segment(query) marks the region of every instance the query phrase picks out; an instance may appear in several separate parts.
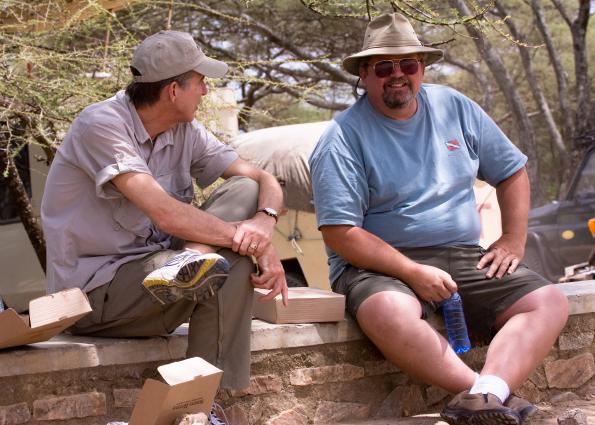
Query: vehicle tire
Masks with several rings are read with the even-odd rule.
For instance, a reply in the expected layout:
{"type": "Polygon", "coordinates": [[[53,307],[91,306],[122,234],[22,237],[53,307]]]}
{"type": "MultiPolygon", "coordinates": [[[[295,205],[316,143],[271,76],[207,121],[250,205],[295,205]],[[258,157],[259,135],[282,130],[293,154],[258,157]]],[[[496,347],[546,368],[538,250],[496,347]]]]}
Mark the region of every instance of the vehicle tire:
{"type": "Polygon", "coordinates": [[[527,245],[522,263],[532,270],[544,277],[551,279],[546,272],[546,269],[541,258],[537,249],[534,245],[527,245]]]}

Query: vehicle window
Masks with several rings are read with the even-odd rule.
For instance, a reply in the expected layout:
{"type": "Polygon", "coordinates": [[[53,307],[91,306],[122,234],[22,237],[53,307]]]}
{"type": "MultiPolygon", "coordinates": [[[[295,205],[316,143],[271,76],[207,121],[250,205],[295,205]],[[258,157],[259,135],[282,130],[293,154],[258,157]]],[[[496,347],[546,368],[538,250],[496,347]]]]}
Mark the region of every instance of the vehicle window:
{"type": "Polygon", "coordinates": [[[582,171],[576,186],[575,191],[575,197],[588,197],[595,196],[595,151],[591,151],[591,153],[582,171]]]}
{"type": "MultiPolygon", "coordinates": [[[[8,180],[4,175],[5,170],[1,170],[0,175],[0,225],[3,224],[13,223],[19,220],[18,212],[16,204],[12,199],[8,190],[8,180]]],[[[29,197],[31,197],[31,183],[29,167],[29,152],[28,147],[26,144],[14,158],[16,167],[28,193],[29,197]]]]}

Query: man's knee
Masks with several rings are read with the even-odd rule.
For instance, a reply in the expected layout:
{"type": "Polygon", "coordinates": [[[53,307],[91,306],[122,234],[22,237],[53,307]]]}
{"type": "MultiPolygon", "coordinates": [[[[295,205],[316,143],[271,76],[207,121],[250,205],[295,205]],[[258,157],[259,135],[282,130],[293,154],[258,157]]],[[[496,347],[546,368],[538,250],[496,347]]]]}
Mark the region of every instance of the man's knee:
{"type": "Polygon", "coordinates": [[[257,182],[247,177],[239,176],[235,176],[226,180],[209,198],[201,208],[211,214],[212,214],[225,221],[240,221],[248,219],[254,216],[258,207],[259,185],[257,182]]]}
{"type": "Polygon", "coordinates": [[[497,327],[501,326],[512,317],[518,314],[537,312],[541,312],[542,319],[548,322],[549,326],[554,327],[563,327],[568,317],[568,301],[566,295],[555,285],[546,285],[529,293],[521,298],[501,314],[497,319],[496,323],[497,327]]]}
{"type": "Polygon", "coordinates": [[[542,305],[544,309],[552,315],[554,319],[562,320],[565,324],[568,317],[568,299],[561,289],[560,289],[555,285],[549,285],[544,287],[542,293],[538,294],[540,295],[539,305],[542,305]]]}
{"type": "Polygon", "coordinates": [[[359,307],[357,313],[357,320],[362,328],[371,330],[381,333],[387,330],[393,331],[401,326],[407,326],[413,321],[422,320],[422,308],[420,302],[414,297],[406,293],[395,291],[382,291],[374,294],[365,299],[359,307]]]}

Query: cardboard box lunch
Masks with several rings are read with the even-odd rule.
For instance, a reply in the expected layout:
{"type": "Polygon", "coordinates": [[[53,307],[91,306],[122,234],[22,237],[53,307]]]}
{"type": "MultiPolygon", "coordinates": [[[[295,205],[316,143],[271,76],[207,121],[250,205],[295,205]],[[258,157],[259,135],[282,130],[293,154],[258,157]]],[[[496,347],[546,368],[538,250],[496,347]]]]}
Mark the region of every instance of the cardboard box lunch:
{"type": "Polygon", "coordinates": [[[186,414],[204,413],[208,415],[211,409],[223,372],[200,357],[194,357],[158,367],[158,371],[165,381],[165,383],[152,379],[146,380],[130,418],[129,425],[170,425],[174,423],[175,419],[186,414]]]}
{"type": "Polygon", "coordinates": [[[321,289],[305,287],[297,287],[288,289],[289,301],[287,308],[283,306],[281,295],[277,295],[273,300],[262,301],[259,299],[270,291],[256,288],[253,306],[253,317],[277,324],[300,323],[329,322],[344,321],[345,299],[344,295],[321,289]]]}
{"type": "Polygon", "coordinates": [[[0,314],[0,349],[38,342],[46,341],[72,325],[79,319],[89,313],[92,309],[85,294],[77,287],[34,299],[29,302],[29,315],[20,315],[13,309],[9,308],[0,314]]]}

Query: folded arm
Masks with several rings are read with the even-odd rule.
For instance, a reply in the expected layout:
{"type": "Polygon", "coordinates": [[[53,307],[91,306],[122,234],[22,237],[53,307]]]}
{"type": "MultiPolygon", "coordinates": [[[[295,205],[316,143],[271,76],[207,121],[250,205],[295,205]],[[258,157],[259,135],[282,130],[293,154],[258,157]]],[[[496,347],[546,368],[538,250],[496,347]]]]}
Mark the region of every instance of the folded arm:
{"type": "Polygon", "coordinates": [[[177,200],[168,194],[150,174],[134,172],[117,175],[112,182],[124,196],[144,212],[158,228],[169,234],[184,240],[220,247],[232,248],[232,240],[236,230],[236,226],[183,202],[177,200]]]}
{"type": "MultiPolygon", "coordinates": [[[[265,252],[271,242],[276,222],[275,218],[261,212],[257,212],[252,218],[236,223],[238,227],[233,240],[232,249],[242,255],[259,255],[265,252]],[[255,249],[249,249],[251,245],[258,247],[255,249]]],[[[259,184],[258,210],[268,207],[280,212],[283,202],[283,195],[282,190],[275,177],[261,169],[252,166],[244,160],[238,159],[227,168],[223,174],[224,179],[234,176],[243,176],[248,177],[255,181],[259,184]]]]}

